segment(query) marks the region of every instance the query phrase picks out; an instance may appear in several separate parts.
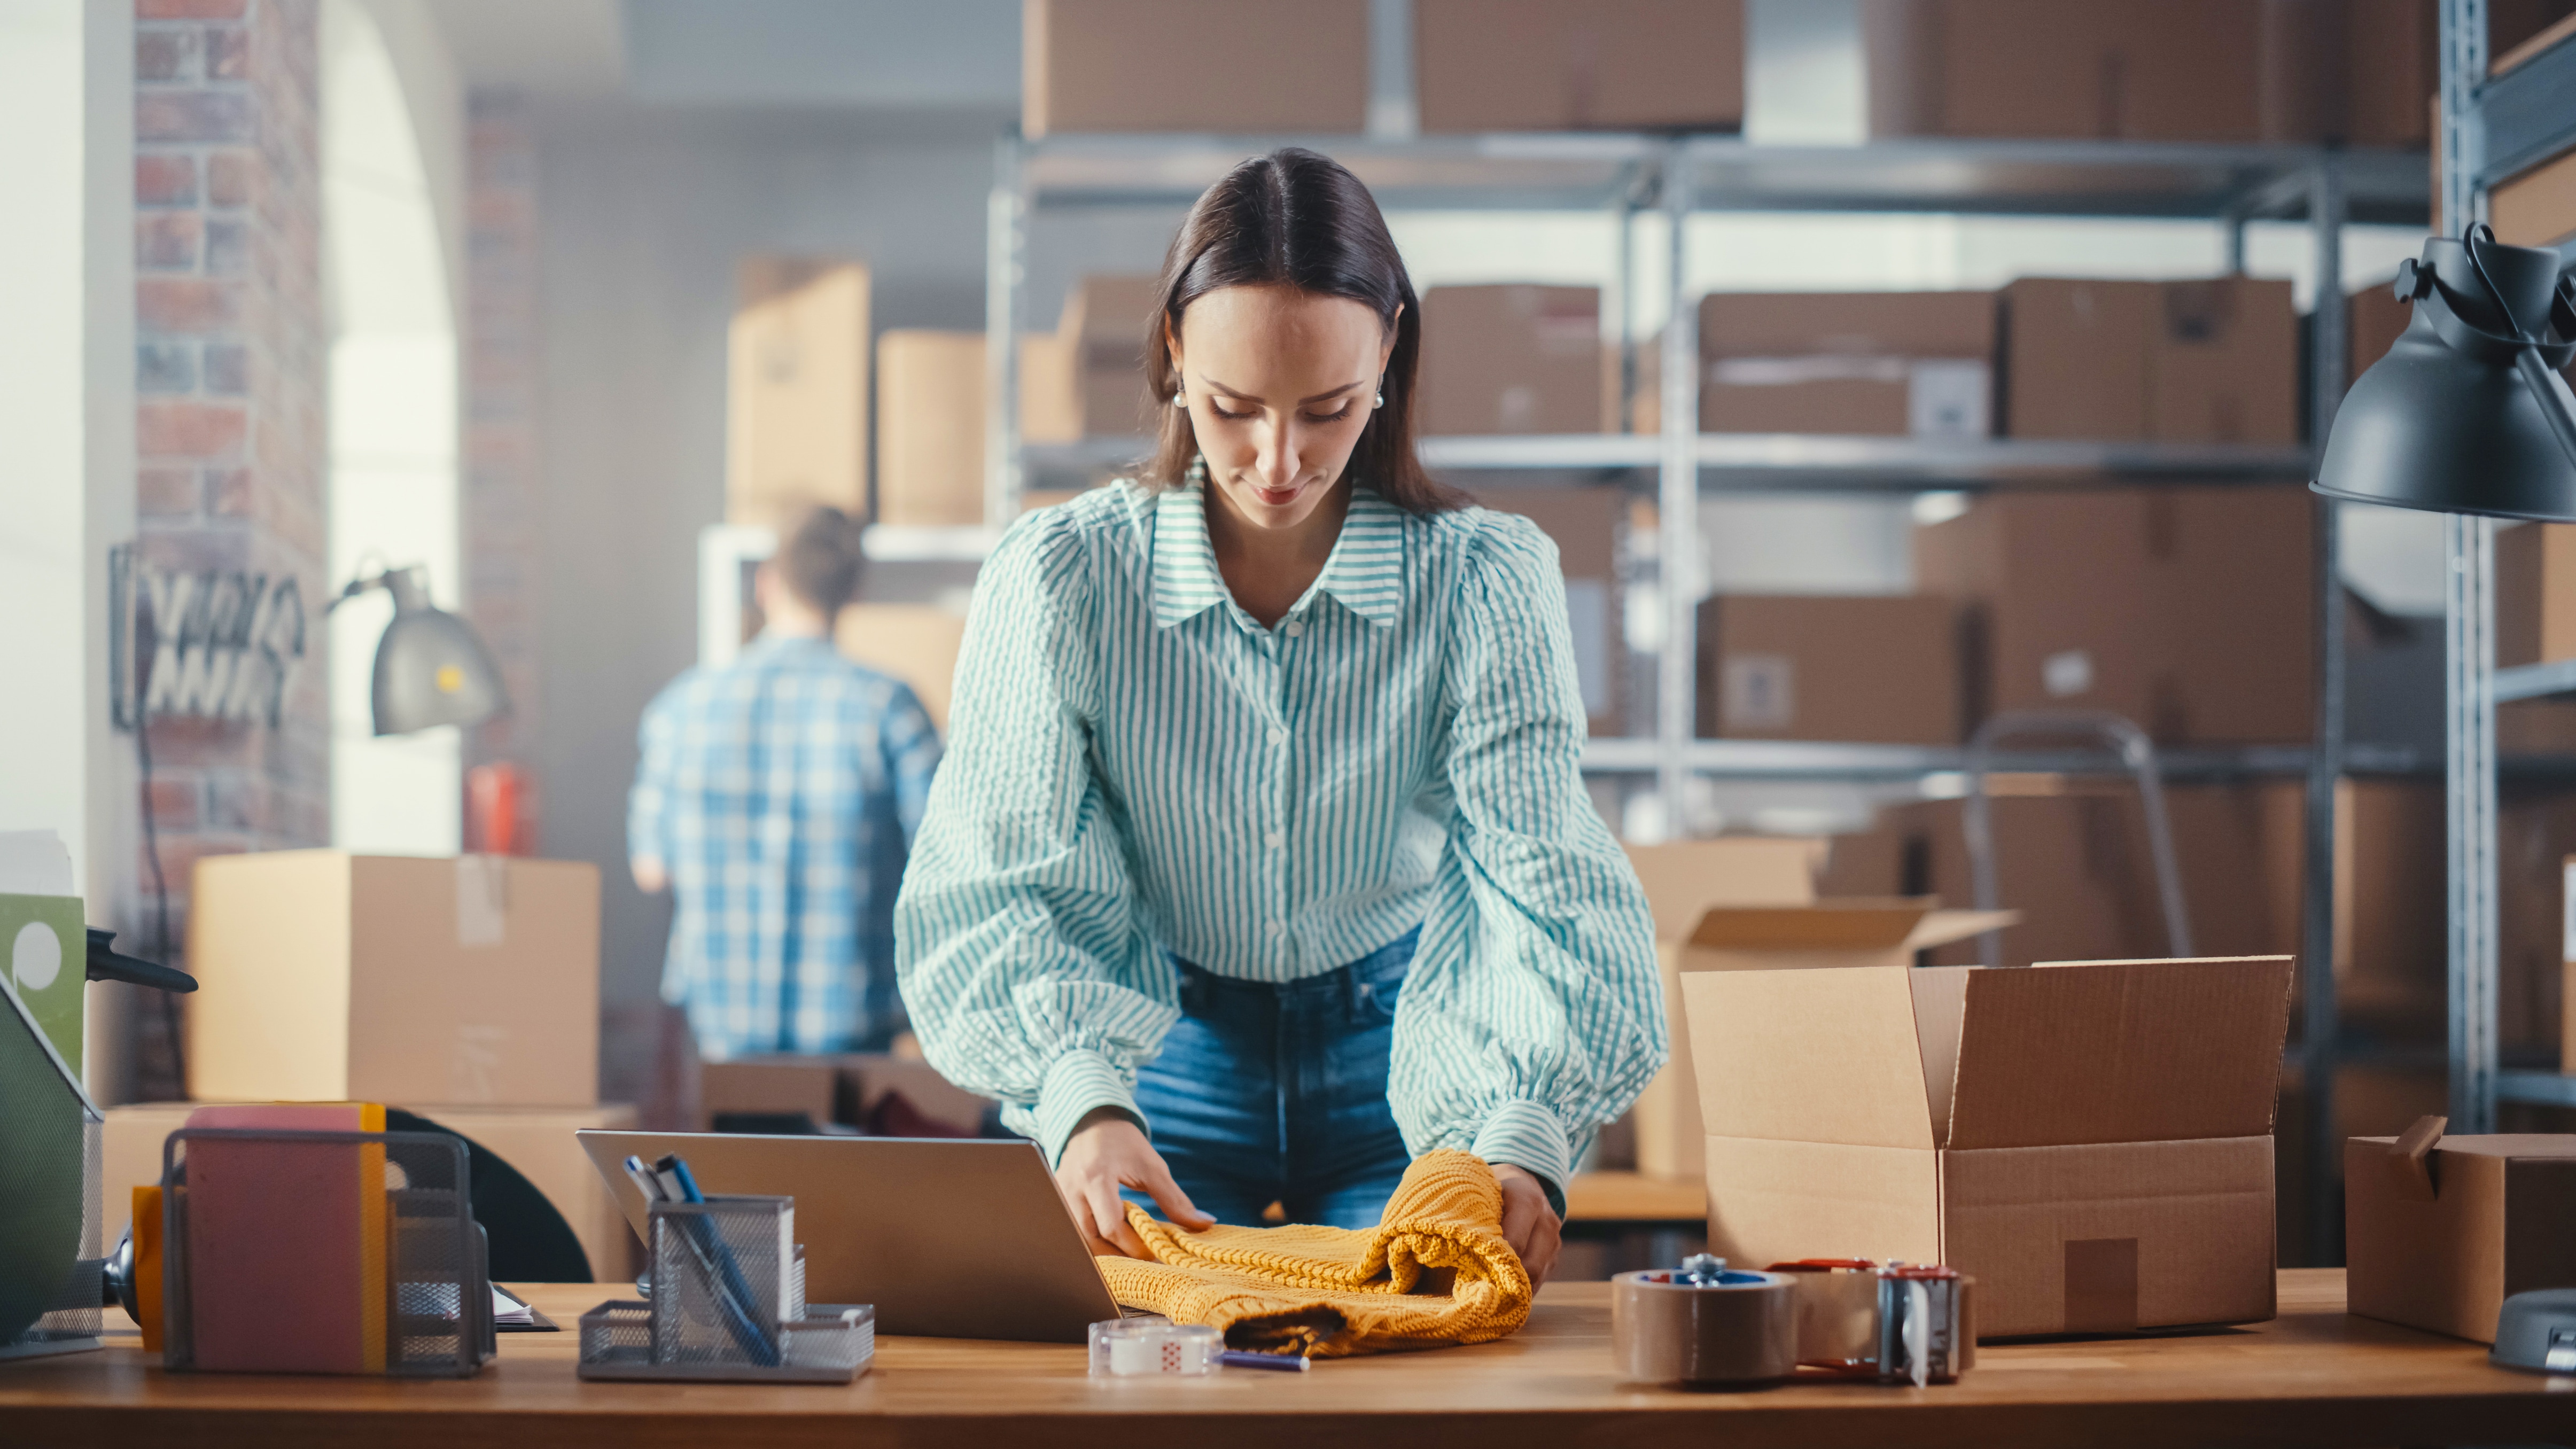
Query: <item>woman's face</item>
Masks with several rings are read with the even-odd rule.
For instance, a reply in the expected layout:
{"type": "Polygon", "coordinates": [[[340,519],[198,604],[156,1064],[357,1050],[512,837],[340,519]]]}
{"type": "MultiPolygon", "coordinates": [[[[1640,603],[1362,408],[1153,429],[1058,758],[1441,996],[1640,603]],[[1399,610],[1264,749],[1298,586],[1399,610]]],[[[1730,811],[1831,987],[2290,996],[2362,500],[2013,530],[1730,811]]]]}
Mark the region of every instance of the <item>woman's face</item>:
{"type": "Polygon", "coordinates": [[[1328,498],[1370,417],[1394,339],[1369,307],[1350,299],[1312,294],[1287,286],[1247,286],[1212,290],[1189,303],[1170,349],[1210,480],[1235,515],[1256,528],[1289,530],[1306,522],[1328,498]]]}

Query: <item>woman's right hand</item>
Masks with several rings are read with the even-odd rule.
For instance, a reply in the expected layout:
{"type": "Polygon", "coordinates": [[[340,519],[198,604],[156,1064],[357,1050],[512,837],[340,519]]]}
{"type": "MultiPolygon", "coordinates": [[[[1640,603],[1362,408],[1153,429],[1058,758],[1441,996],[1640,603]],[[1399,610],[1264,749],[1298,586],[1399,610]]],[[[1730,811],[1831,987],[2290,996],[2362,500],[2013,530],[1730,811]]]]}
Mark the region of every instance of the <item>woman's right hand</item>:
{"type": "Polygon", "coordinates": [[[1142,1240],[1127,1220],[1120,1188],[1129,1187],[1146,1193],[1171,1223],[1193,1231],[1214,1225],[1216,1219],[1196,1208],[1176,1184],[1161,1156],[1153,1150],[1143,1130],[1126,1114],[1103,1107],[1087,1116],[1066,1144],[1055,1173],[1056,1181],[1074,1220],[1095,1256],[1151,1257],[1142,1240]]]}

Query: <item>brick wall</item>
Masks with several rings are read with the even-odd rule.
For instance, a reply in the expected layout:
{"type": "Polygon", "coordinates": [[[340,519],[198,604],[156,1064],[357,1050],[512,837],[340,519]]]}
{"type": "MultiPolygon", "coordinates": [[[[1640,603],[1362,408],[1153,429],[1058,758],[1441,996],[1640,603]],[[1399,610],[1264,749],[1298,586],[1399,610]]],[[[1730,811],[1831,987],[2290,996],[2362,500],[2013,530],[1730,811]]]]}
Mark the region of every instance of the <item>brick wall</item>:
{"type": "MultiPolygon", "coordinates": [[[[148,727],[155,777],[149,799],[171,898],[172,956],[180,954],[192,862],[205,854],[328,843],[329,779],[325,652],[317,612],[324,601],[327,345],[321,297],[317,31],[316,0],[136,0],[138,522],[145,561],[175,570],[237,570],[296,579],[313,622],[278,724],[162,717],[148,727]]],[[[172,1093],[159,1012],[142,1012],[141,1089],[146,1097],[172,1093]]],[[[145,861],[134,942],[153,945],[152,863],[145,861]]]]}
{"type": "MultiPolygon", "coordinates": [[[[464,613],[492,652],[511,697],[511,711],[477,729],[469,741],[467,765],[509,761],[534,781],[541,725],[538,665],[539,554],[543,531],[538,486],[538,184],[534,121],[525,100],[507,91],[477,90],[468,98],[467,303],[463,355],[464,467],[461,488],[464,613]]],[[[542,791],[532,789],[522,808],[522,851],[541,849],[542,791]]]]}

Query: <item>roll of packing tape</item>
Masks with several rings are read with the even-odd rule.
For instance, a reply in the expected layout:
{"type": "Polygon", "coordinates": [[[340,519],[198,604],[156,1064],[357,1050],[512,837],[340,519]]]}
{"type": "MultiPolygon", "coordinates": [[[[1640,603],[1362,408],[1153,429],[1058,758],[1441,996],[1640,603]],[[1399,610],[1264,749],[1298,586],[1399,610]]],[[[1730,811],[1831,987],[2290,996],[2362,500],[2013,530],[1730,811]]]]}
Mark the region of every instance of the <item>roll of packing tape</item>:
{"type": "Polygon", "coordinates": [[[1798,1310],[1793,1279],[1783,1274],[1727,1270],[1713,1282],[1677,1281],[1673,1271],[1623,1273],[1612,1280],[1614,1359],[1623,1380],[1642,1383],[1750,1387],[1784,1380],[1797,1368],[1798,1310]]]}

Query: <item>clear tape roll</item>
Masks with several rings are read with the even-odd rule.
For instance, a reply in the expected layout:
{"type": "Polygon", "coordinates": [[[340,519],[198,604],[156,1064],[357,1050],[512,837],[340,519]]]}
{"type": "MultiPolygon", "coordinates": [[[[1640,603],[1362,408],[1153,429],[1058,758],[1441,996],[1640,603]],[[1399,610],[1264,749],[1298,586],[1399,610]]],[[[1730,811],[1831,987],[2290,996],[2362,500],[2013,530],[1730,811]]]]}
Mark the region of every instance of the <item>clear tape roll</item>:
{"type": "Polygon", "coordinates": [[[1757,1281],[1704,1284],[1673,1281],[1669,1272],[1631,1272],[1612,1279],[1613,1357],[1624,1382],[1747,1387],[1783,1381],[1797,1369],[1798,1305],[1793,1279],[1784,1274],[1737,1272],[1728,1277],[1757,1281]]]}

